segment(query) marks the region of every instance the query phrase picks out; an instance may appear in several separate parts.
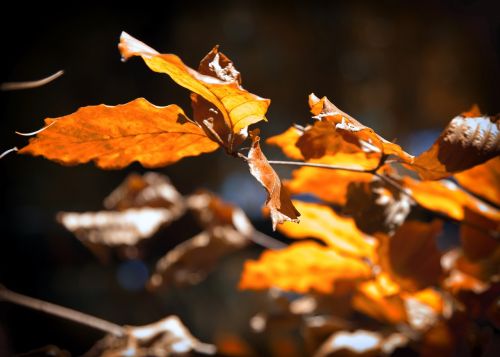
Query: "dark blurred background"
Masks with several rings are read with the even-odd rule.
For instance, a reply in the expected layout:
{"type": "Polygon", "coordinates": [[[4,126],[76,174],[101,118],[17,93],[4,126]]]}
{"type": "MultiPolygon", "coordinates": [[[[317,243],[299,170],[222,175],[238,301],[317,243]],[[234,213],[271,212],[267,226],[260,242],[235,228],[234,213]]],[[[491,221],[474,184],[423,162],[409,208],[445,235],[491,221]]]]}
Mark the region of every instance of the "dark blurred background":
{"type": "MultiPolygon", "coordinates": [[[[161,52],[178,54],[188,65],[196,68],[200,59],[217,43],[242,73],[245,89],[272,100],[267,123],[259,124],[264,138],[279,133],[293,123],[306,124],[309,120],[307,94],[327,95],[331,101],[389,140],[395,140],[414,154],[426,148],[451,118],[477,102],[483,112],[493,114],[500,111],[500,9],[497,1],[451,0],[434,1],[422,0],[413,2],[387,1],[205,1],[163,1],[161,7],[148,2],[114,6],[71,3],[61,6],[12,2],[1,12],[2,60],[0,82],[39,79],[63,68],[66,75],[47,86],[31,90],[0,93],[2,136],[0,151],[26,144],[28,139],[14,135],[14,131],[30,132],[42,127],[44,118],[66,115],[83,106],[104,103],[115,106],[141,96],[158,105],[178,104],[190,113],[189,93],[165,76],[153,73],[138,59],[122,64],[117,48],[120,32],[124,30],[161,52]]],[[[258,255],[259,250],[249,250],[226,260],[201,286],[151,294],[140,288],[146,272],[165,250],[149,251],[140,262],[102,264],[54,220],[58,211],[101,210],[103,198],[131,172],[145,172],[138,164],[121,171],[101,171],[91,164],[65,168],[44,159],[13,155],[0,160],[1,178],[0,282],[14,290],[93,314],[120,324],[146,324],[169,314],[178,314],[201,340],[212,341],[216,331],[246,329],[248,318],[262,307],[262,298],[255,294],[235,291],[243,258],[258,255]]],[[[202,186],[214,191],[243,208],[259,228],[271,234],[269,222],[262,221],[259,212],[265,193],[253,180],[242,163],[219,152],[186,160],[158,171],[169,176],[180,192],[187,194],[202,186]]],[[[0,354],[26,351],[52,342],[79,355],[102,335],[88,328],[0,302],[0,354]]],[[[165,241],[164,249],[197,233],[188,222],[179,222],[154,238],[165,241]]],[[[263,147],[269,158],[282,158],[281,154],[273,148],[263,147]]]]}

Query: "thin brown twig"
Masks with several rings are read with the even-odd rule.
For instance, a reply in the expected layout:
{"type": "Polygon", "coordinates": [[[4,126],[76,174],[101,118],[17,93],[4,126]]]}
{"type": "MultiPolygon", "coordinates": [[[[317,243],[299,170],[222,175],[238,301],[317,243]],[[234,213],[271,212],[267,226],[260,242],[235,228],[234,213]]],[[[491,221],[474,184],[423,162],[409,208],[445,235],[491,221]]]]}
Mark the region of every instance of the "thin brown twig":
{"type": "Polygon", "coordinates": [[[247,236],[247,238],[256,244],[263,247],[263,248],[275,250],[283,249],[287,247],[288,245],[270,236],[259,231],[255,230],[251,235],[247,236]]]}
{"type": "Polygon", "coordinates": [[[317,163],[313,163],[294,161],[284,161],[268,160],[268,164],[282,165],[299,166],[303,166],[321,168],[337,170],[342,170],[354,172],[371,173],[375,172],[373,170],[369,170],[353,168],[333,165],[317,163]]]}
{"type": "Polygon", "coordinates": [[[19,305],[35,310],[76,322],[80,324],[88,326],[116,336],[123,336],[125,332],[124,328],[118,325],[103,319],[90,315],[68,308],[51,303],[14,292],[1,285],[0,286],[0,302],[1,300],[19,305]]]}
{"type": "Polygon", "coordinates": [[[19,90],[30,89],[40,87],[45,85],[53,81],[63,75],[65,71],[61,70],[49,76],[42,79],[33,81],[17,82],[8,82],[0,84],[0,90],[5,91],[19,90]]]}

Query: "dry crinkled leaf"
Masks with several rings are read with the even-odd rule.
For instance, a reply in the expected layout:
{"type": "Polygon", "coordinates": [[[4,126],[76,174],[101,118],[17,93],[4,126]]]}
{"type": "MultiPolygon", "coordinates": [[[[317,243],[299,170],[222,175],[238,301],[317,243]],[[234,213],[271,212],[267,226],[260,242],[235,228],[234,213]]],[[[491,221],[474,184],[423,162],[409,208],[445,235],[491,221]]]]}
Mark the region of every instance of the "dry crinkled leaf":
{"type": "Polygon", "coordinates": [[[157,208],[146,208],[132,208],[122,211],[105,211],[80,213],[74,212],[59,212],[56,219],[67,229],[75,234],[77,238],[83,242],[95,243],[109,246],[136,245],[140,240],[148,238],[154,234],[161,226],[175,219],[169,209],[157,208]]]}
{"type": "Polygon", "coordinates": [[[172,211],[176,211],[179,216],[184,212],[184,200],[181,194],[175,188],[166,176],[153,172],[147,172],[141,175],[134,173],[130,174],[118,187],[105,198],[104,203],[105,208],[109,210],[122,210],[130,208],[153,207],[168,208],[172,211]]]}
{"type": "Polygon", "coordinates": [[[138,326],[125,326],[126,335],[119,337],[110,334],[98,341],[83,357],[116,357],[123,356],[146,357],[153,356],[157,357],[178,356],[184,356],[192,352],[196,352],[205,355],[213,355],[217,351],[214,345],[203,343],[196,339],[188,330],[177,316],[172,315],[150,325],[138,326]]]}
{"type": "Polygon", "coordinates": [[[286,182],[286,187],[294,194],[302,194],[306,193],[313,194],[319,198],[330,203],[341,206],[345,205],[347,201],[347,188],[351,182],[371,182],[374,176],[368,173],[352,172],[341,170],[332,170],[308,167],[303,167],[292,172],[292,180],[286,182]]]}
{"type": "Polygon", "coordinates": [[[241,289],[247,289],[260,290],[275,287],[288,291],[303,293],[314,291],[327,294],[334,291],[336,281],[349,280],[365,280],[371,276],[371,270],[368,264],[360,260],[340,255],[333,250],[313,242],[297,242],[285,249],[276,251],[265,251],[258,261],[246,261],[239,285],[241,289]]]}
{"type": "Polygon", "coordinates": [[[378,248],[379,263],[384,271],[390,274],[391,278],[404,289],[411,292],[415,292],[433,285],[438,285],[443,276],[443,272],[440,264],[441,254],[437,247],[436,239],[442,230],[442,221],[436,220],[431,223],[426,223],[415,221],[407,221],[397,230],[393,236],[381,235],[378,236],[380,244],[378,248]]]}
{"type": "Polygon", "coordinates": [[[500,207],[500,157],[497,157],[490,160],[485,163],[459,173],[454,176],[458,183],[467,190],[490,201],[500,207]]]}
{"type": "Polygon", "coordinates": [[[280,232],[291,238],[317,238],[322,240],[331,248],[340,254],[352,257],[374,259],[375,242],[371,240],[358,230],[352,218],[339,216],[335,211],[324,205],[293,200],[293,204],[301,213],[301,220],[299,224],[293,224],[286,222],[278,228],[280,232]]]}
{"type": "Polygon", "coordinates": [[[499,155],[500,153],[499,116],[493,117],[478,115],[478,113],[464,113],[451,120],[434,144],[428,150],[416,157],[411,167],[418,172],[422,179],[429,180],[435,180],[444,178],[456,173],[473,167],[499,155]]]}
{"type": "Polygon", "coordinates": [[[138,160],[144,167],[159,167],[174,163],[185,157],[211,152],[218,148],[218,144],[209,139],[200,127],[186,120],[183,110],[174,104],[164,107],[154,106],[142,97],[123,105],[113,106],[100,105],[84,107],[72,114],[54,119],[45,119],[45,130],[38,132],[36,138],[31,139],[29,144],[18,152],[22,154],[41,155],[51,160],[67,165],[73,165],[95,161],[96,165],[104,169],[120,169],[138,160]]]}
{"type": "Polygon", "coordinates": [[[353,217],[356,223],[357,227],[367,234],[373,234],[379,232],[391,234],[400,226],[402,225],[410,212],[413,201],[409,196],[390,186],[377,177],[373,177],[372,181],[368,182],[364,181],[352,181],[347,188],[347,201],[344,206],[342,212],[353,217]]]}
{"type": "Polygon", "coordinates": [[[248,155],[248,163],[251,174],[263,185],[267,192],[266,207],[269,208],[274,231],[277,225],[286,221],[299,222],[299,218],[300,214],[291,202],[290,196],[287,190],[282,184],[280,178],[268,162],[260,148],[259,141],[258,130],[254,133],[251,133],[252,139],[252,145],[248,155]]]}
{"type": "Polygon", "coordinates": [[[183,198],[178,192],[167,177],[153,172],[147,172],[142,176],[132,173],[106,198],[104,204],[110,211],[88,212],[81,213],[73,212],[60,212],[57,217],[59,222],[76,235],[78,239],[91,248],[95,245],[116,246],[135,246],[139,241],[150,237],[161,227],[177,219],[185,213],[185,204],[183,198]]]}
{"type": "Polygon", "coordinates": [[[408,337],[401,333],[394,332],[386,334],[365,330],[357,330],[353,332],[345,331],[337,332],[330,336],[322,345],[314,355],[314,357],[340,356],[389,356],[399,347],[406,346],[410,341],[408,337]]]}
{"type": "Polygon", "coordinates": [[[399,145],[389,142],[375,133],[373,129],[365,126],[355,119],[339,109],[325,97],[320,99],[313,94],[309,95],[309,104],[312,112],[315,116],[315,118],[332,124],[337,132],[341,134],[345,140],[356,145],[365,152],[377,152],[386,155],[394,155],[400,158],[403,162],[412,163],[414,158],[403,150],[399,145]]]}
{"type": "MultiPolygon", "coordinates": [[[[265,114],[270,103],[270,100],[262,98],[248,92],[241,87],[239,74],[227,57],[223,55],[215,48],[207,55],[200,65],[201,73],[190,68],[183,63],[179,57],[171,54],[161,54],[124,32],[121,36],[119,46],[122,56],[125,60],[133,56],[140,56],[151,70],[169,75],[176,83],[197,94],[216,107],[213,119],[214,123],[213,128],[231,152],[233,148],[233,137],[227,138],[224,131],[217,132],[223,125],[217,122],[219,113],[223,118],[230,134],[246,137],[247,126],[265,120],[265,114]]],[[[194,100],[195,108],[204,105],[194,100]]],[[[197,117],[201,119],[210,119],[208,118],[197,117]]]]}
{"type": "Polygon", "coordinates": [[[241,249],[249,243],[248,239],[236,230],[227,226],[219,226],[207,231],[203,231],[194,237],[183,242],[170,251],[156,263],[155,271],[149,281],[150,288],[157,288],[163,285],[173,284],[178,286],[191,285],[197,284],[207,276],[221,258],[241,249]]]}

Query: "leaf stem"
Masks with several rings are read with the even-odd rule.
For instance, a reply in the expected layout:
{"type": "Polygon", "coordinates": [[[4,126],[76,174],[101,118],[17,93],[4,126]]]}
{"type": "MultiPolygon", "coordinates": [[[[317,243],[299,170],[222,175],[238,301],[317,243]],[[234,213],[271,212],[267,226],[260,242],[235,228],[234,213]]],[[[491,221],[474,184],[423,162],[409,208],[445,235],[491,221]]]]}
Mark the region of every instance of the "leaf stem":
{"type": "Polygon", "coordinates": [[[59,317],[79,323],[117,336],[123,336],[125,333],[123,327],[103,319],[90,315],[68,308],[64,307],[48,302],[20,294],[12,291],[0,284],[0,300],[12,303],[59,317]]]}

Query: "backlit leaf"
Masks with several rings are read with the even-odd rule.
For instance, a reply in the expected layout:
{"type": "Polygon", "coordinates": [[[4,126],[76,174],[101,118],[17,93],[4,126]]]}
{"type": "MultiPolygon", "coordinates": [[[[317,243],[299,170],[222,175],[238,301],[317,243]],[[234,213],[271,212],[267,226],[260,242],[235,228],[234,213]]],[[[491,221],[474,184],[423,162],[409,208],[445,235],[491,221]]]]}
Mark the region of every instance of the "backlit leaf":
{"type": "Polygon", "coordinates": [[[266,207],[269,208],[274,231],[277,225],[287,221],[298,222],[300,214],[291,202],[290,196],[287,190],[282,184],[280,178],[271,166],[261,150],[259,145],[260,137],[256,134],[252,134],[252,146],[248,155],[248,163],[251,174],[263,185],[267,192],[266,207]]]}
{"type": "Polygon", "coordinates": [[[482,164],[454,175],[459,184],[467,190],[490,201],[500,207],[500,157],[496,157],[482,164]]]}
{"type": "Polygon", "coordinates": [[[216,150],[219,146],[207,137],[200,127],[186,120],[183,110],[174,104],[164,107],[154,106],[142,97],[129,103],[113,107],[104,105],[83,107],[74,113],[60,118],[45,120],[46,127],[33,138],[28,145],[20,150],[21,154],[41,155],[51,160],[67,165],[73,165],[94,161],[101,169],[120,169],[138,160],[144,167],[159,167],[174,163],[185,157],[194,156],[216,150]]]}
{"type": "Polygon", "coordinates": [[[367,264],[360,260],[343,256],[331,249],[312,242],[299,242],[291,245],[287,249],[272,251],[265,251],[258,261],[246,261],[239,285],[241,289],[261,290],[276,287],[288,291],[303,293],[315,291],[321,293],[332,293],[335,289],[335,282],[345,280],[363,280],[369,278],[371,274],[371,269],[367,264]]]}
{"type": "MultiPolygon", "coordinates": [[[[178,84],[197,94],[207,101],[215,106],[216,113],[212,120],[217,121],[217,114],[221,113],[230,135],[239,135],[246,137],[247,126],[265,119],[265,114],[271,100],[261,98],[248,92],[241,87],[240,82],[241,78],[229,59],[215,48],[205,57],[200,66],[201,73],[190,68],[184,64],[180,58],[172,54],[161,54],[123,31],[120,40],[119,48],[124,59],[134,56],[140,56],[151,70],[168,75],[178,84]]],[[[228,138],[225,131],[218,132],[219,128],[223,127],[222,123],[215,122],[214,129],[221,138],[224,144],[232,151],[233,137],[228,138]]],[[[197,101],[195,96],[195,109],[204,104],[197,101]]],[[[196,114],[199,119],[210,119],[199,117],[199,113],[196,114]]]]}
{"type": "Polygon", "coordinates": [[[292,238],[317,238],[323,240],[327,245],[340,254],[350,256],[361,258],[373,258],[374,254],[375,245],[373,241],[368,240],[364,234],[358,230],[352,218],[344,217],[337,214],[330,207],[320,204],[310,203],[294,200],[293,203],[297,209],[301,212],[301,221],[297,224],[293,224],[286,222],[278,228],[280,232],[292,238]]]}
{"type": "Polygon", "coordinates": [[[418,172],[422,179],[429,180],[435,180],[447,177],[455,173],[471,168],[476,165],[480,164],[500,154],[499,116],[495,117],[491,117],[479,115],[469,116],[476,113],[464,113],[451,120],[434,144],[428,150],[416,157],[414,162],[411,167],[418,172]]]}

